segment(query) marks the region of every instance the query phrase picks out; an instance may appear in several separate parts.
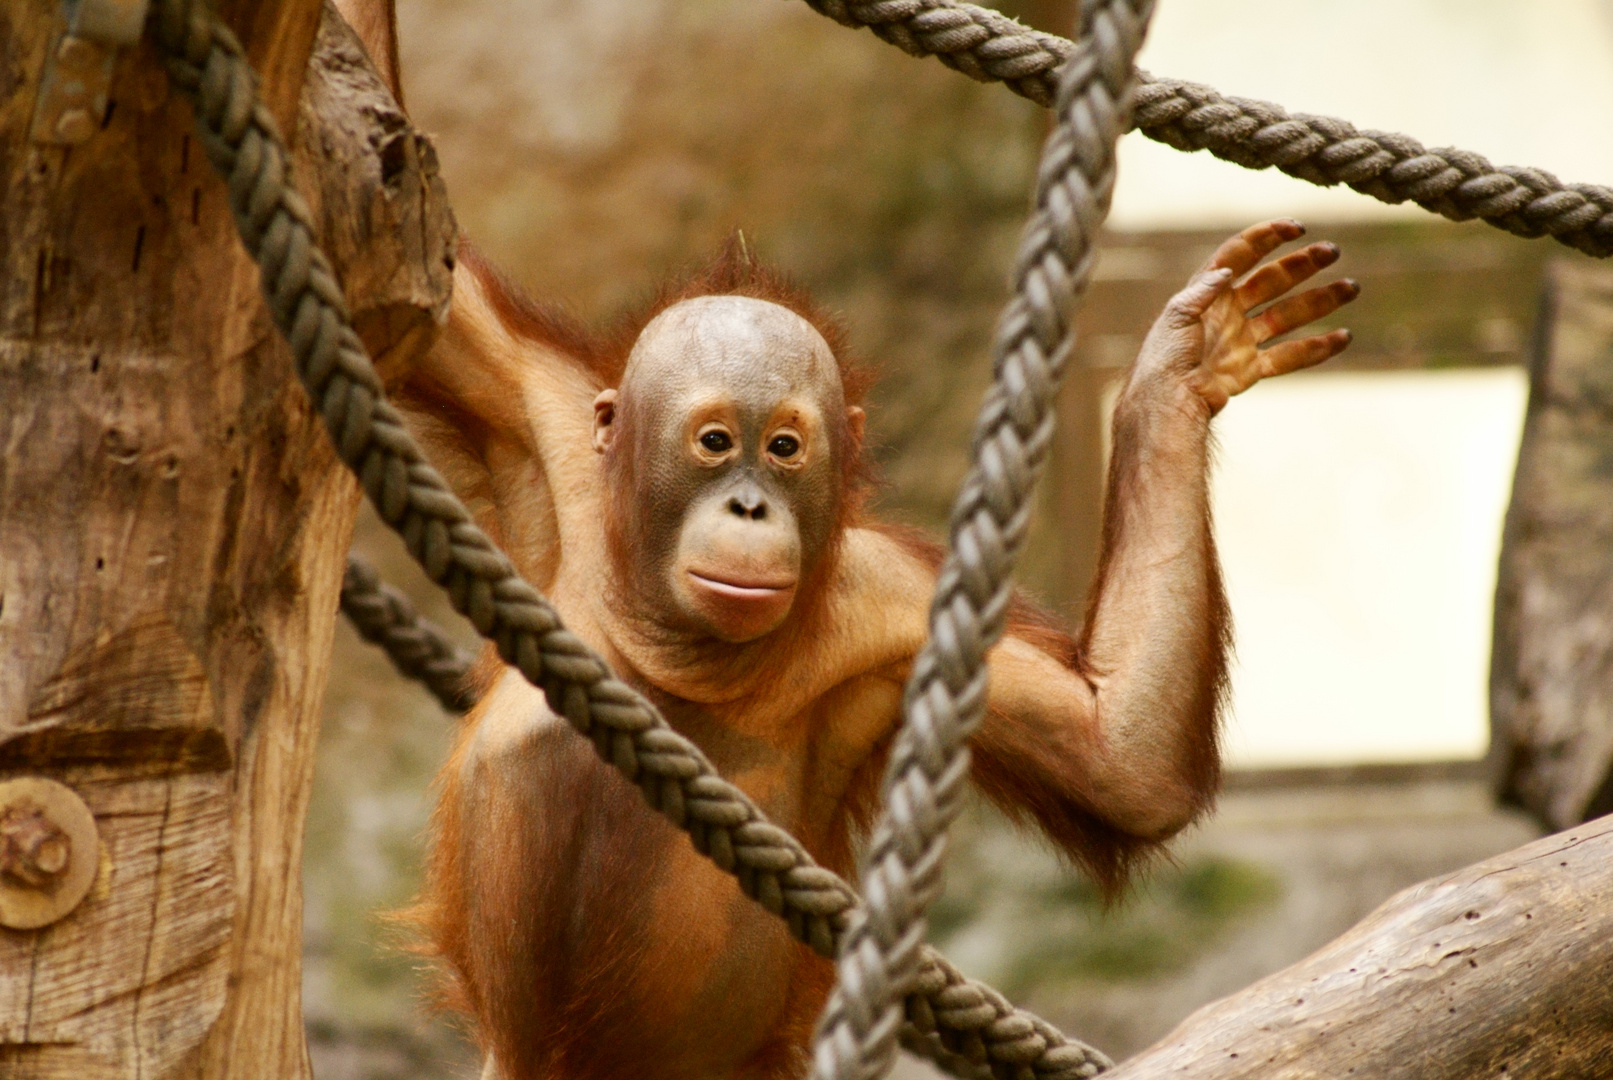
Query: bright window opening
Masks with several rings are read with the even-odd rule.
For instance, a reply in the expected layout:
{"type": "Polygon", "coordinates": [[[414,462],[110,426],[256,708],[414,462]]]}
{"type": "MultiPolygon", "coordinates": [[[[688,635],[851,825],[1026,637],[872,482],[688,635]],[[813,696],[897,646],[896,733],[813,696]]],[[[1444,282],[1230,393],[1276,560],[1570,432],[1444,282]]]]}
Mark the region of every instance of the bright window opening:
{"type": "Polygon", "coordinates": [[[1220,448],[1212,502],[1238,642],[1227,744],[1229,766],[1257,767],[1479,758],[1488,745],[1487,689],[1494,588],[1502,528],[1522,427],[1528,379],[1518,367],[1427,372],[1319,373],[1262,383],[1230,404],[1216,422],[1220,448]]]}
{"type": "MultiPolygon", "coordinates": [[[[1488,747],[1488,675],[1495,584],[1502,532],[1527,402],[1527,375],[1518,366],[1430,371],[1310,373],[1259,384],[1231,402],[1214,423],[1217,448],[1212,497],[1216,536],[1234,621],[1235,650],[1225,749],[1229,768],[1259,768],[1479,759],[1488,747]]],[[[1111,412],[1118,384],[1106,393],[1106,414],[1111,412]]]]}

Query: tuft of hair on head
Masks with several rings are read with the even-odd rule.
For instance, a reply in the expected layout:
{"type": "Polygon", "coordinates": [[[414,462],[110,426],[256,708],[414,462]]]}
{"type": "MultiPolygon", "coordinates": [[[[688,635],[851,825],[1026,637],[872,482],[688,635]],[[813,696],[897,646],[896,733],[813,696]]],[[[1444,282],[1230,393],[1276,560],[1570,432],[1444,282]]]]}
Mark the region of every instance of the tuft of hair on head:
{"type": "Polygon", "coordinates": [[[526,291],[491,264],[463,236],[458,243],[458,259],[478,281],[498,315],[514,334],[552,347],[575,359],[607,386],[619,386],[631,350],[642,330],[658,315],[678,302],[704,296],[737,295],[773,302],[795,313],[812,325],[824,339],[837,360],[847,405],[861,405],[874,380],[871,372],[854,361],[845,324],[812,298],[808,291],[783,272],[761,260],[741,230],[734,229],[716,255],[703,266],[667,280],[645,303],[638,304],[612,320],[604,331],[596,331],[564,305],[534,300],[526,291]]]}

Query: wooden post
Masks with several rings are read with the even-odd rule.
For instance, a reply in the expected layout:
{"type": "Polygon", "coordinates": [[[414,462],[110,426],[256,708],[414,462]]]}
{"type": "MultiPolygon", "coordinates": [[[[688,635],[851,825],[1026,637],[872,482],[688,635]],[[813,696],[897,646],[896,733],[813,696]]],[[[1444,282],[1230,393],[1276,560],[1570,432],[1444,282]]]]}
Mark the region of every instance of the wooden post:
{"type": "MultiPolygon", "coordinates": [[[[0,108],[0,578],[0,801],[8,779],[57,780],[89,806],[99,838],[68,844],[70,869],[94,865],[87,896],[66,915],[37,929],[0,929],[0,1071],[9,1077],[305,1077],[300,1000],[300,851],[317,719],[356,489],[333,455],[267,316],[216,178],[192,135],[192,118],[146,42],[118,50],[106,107],[76,144],[40,142],[30,128],[47,55],[62,48],[62,5],[32,0],[0,9],[6,56],[0,108]]],[[[324,223],[324,238],[370,348],[394,375],[405,369],[446,309],[454,230],[429,146],[408,125],[338,17],[316,0],[230,0],[222,9],[248,50],[282,130],[296,133],[299,185],[324,223]]],[[[58,888],[40,875],[63,847],[39,812],[0,805],[0,889],[58,888]]]]}
{"type": "Polygon", "coordinates": [[[1565,259],[1551,265],[1532,358],[1530,403],[1505,531],[1497,592],[1491,678],[1492,758],[1502,799],[1526,808],[1550,828],[1560,829],[1613,810],[1613,471],[1613,269],[1565,259]]]}

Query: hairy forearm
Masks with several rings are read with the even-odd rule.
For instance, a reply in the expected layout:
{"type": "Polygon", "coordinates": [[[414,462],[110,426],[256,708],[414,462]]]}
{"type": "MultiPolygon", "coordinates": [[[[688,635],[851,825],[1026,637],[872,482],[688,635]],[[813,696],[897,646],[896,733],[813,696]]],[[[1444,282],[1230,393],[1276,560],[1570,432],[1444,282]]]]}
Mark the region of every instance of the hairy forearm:
{"type": "Polygon", "coordinates": [[[1173,373],[1136,370],[1117,403],[1100,566],[1082,642],[1083,671],[1092,687],[1100,750],[1093,780],[1124,806],[1136,801],[1140,819],[1125,824],[1146,833],[1175,830],[1205,803],[1216,778],[1215,713],[1225,675],[1226,609],[1211,535],[1208,497],[1209,411],[1202,398],[1173,373]]]}
{"type": "Polygon", "coordinates": [[[1274,219],[1232,236],[1168,303],[1153,325],[1117,404],[1099,571],[1086,624],[1067,667],[1053,653],[1036,660],[1033,633],[1016,653],[1010,642],[998,650],[993,671],[1026,677],[993,683],[993,719],[979,740],[991,777],[1032,776],[1012,788],[1053,835],[1072,835],[1059,822],[1080,824],[1074,806],[1138,841],[1158,841],[1181,828],[1207,806],[1218,781],[1217,712],[1226,679],[1229,621],[1209,524],[1209,417],[1257,381],[1320,363],[1349,344],[1344,330],[1267,344],[1330,313],[1359,294],[1348,279],[1283,298],[1292,288],[1338,258],[1336,245],[1318,243],[1259,267],[1260,260],[1305,231],[1297,222],[1274,219]]]}

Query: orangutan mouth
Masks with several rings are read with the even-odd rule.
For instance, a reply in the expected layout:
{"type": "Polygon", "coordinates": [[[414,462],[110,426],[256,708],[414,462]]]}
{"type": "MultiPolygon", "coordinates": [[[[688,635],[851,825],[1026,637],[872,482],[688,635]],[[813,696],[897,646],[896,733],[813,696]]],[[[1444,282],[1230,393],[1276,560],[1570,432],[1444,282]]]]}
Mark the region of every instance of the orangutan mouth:
{"type": "Polygon", "coordinates": [[[700,585],[718,594],[737,599],[771,599],[795,589],[796,583],[793,579],[777,579],[770,581],[740,581],[720,579],[691,570],[688,575],[700,585]]]}

